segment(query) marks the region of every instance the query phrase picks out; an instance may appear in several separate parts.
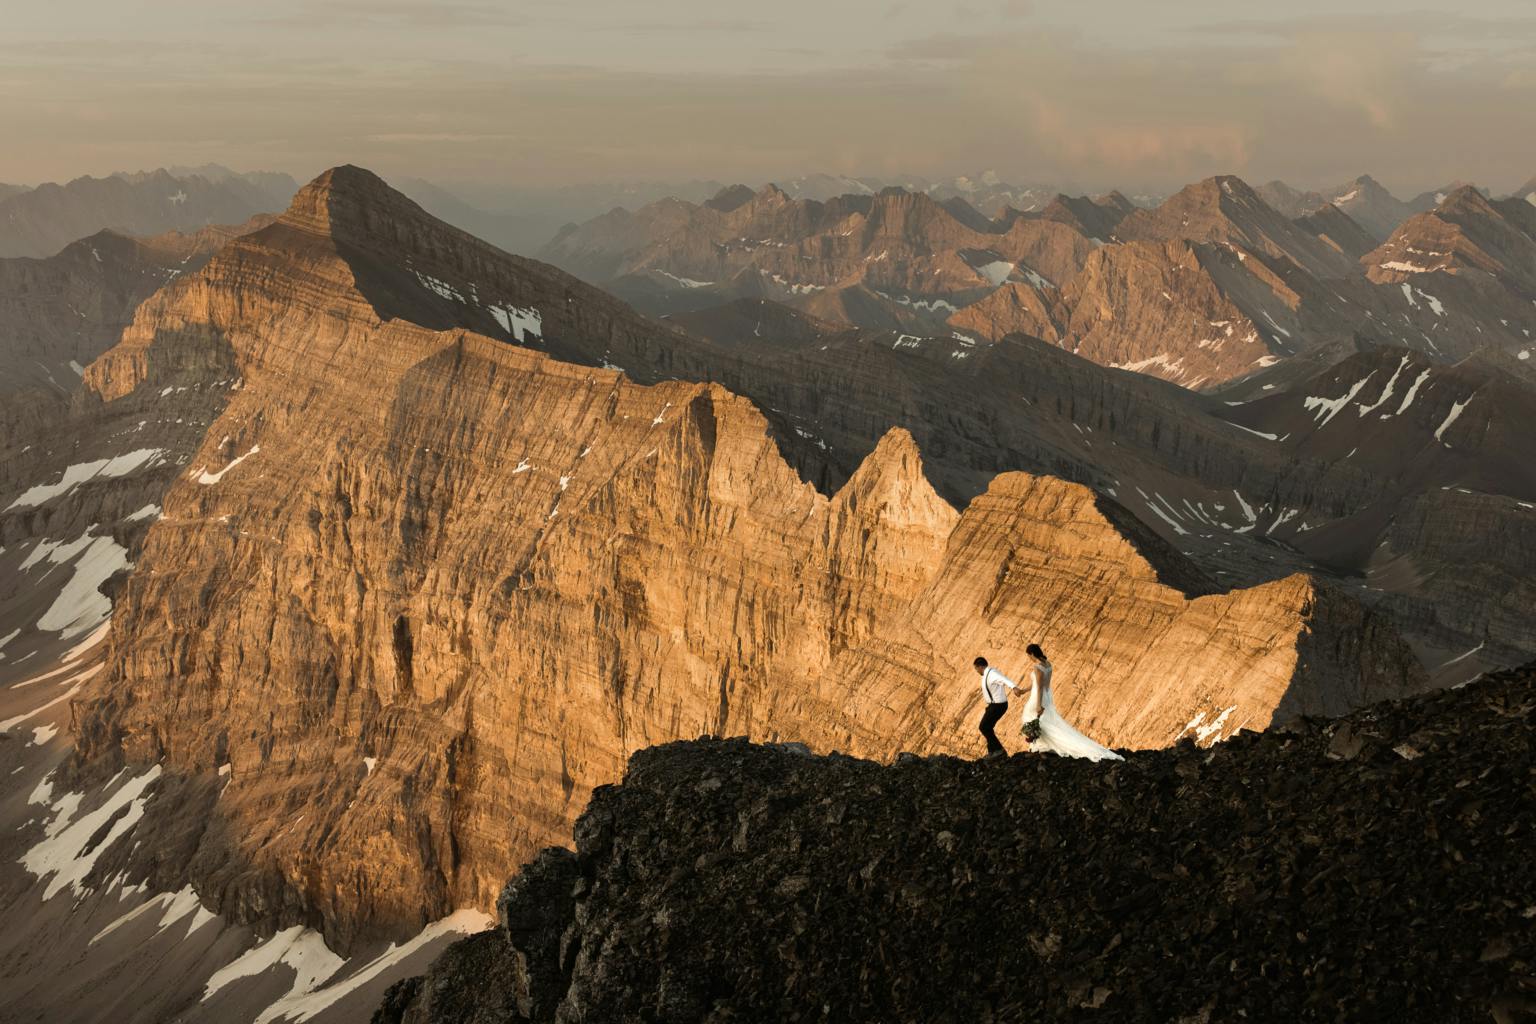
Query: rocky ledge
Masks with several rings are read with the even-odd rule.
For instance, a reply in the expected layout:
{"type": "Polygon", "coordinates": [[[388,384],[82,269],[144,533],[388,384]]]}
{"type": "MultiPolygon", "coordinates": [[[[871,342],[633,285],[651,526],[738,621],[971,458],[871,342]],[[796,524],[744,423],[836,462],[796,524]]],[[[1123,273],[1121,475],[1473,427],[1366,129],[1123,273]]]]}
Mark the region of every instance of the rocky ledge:
{"type": "Polygon", "coordinates": [[[670,743],[635,755],[622,785],[598,788],[575,830],[576,850],[546,849],[504,890],[498,928],[455,944],[422,976],[397,984],[373,1020],[386,1024],[512,1021],[604,1022],[925,1021],[1536,1020],[1536,777],[1532,759],[1536,663],[1450,691],[1372,706],[1339,720],[1301,719],[1263,734],[1244,733],[1209,750],[1185,744],[1106,766],[1024,754],[996,763],[904,756],[891,766],[733,740],[670,743]]]}

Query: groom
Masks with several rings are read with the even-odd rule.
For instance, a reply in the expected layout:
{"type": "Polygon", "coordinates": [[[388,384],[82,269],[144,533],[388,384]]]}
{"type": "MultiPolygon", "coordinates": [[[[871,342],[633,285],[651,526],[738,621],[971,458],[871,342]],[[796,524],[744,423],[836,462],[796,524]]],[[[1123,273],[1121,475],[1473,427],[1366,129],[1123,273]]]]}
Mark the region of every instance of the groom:
{"type": "Polygon", "coordinates": [[[1008,690],[1017,689],[1017,685],[996,669],[989,667],[986,658],[977,656],[972,664],[981,678],[981,688],[985,706],[985,710],[978,729],[987,741],[987,759],[1006,757],[1006,752],[995,733],[995,726],[1008,710],[1008,690]]]}

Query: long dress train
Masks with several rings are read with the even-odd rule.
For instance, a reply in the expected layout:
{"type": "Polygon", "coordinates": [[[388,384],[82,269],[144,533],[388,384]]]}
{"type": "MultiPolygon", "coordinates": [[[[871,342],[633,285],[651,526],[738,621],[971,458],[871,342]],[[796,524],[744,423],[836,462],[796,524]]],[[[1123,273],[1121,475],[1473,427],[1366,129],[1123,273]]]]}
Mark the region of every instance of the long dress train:
{"type": "Polygon", "coordinates": [[[1023,707],[1020,726],[1038,717],[1042,734],[1030,743],[1031,752],[1049,752],[1064,756],[1084,758],[1096,761],[1108,759],[1123,760],[1122,756],[1097,743],[1078,731],[1059,714],[1054,705],[1053,688],[1046,690],[1045,707],[1041,708],[1040,685],[1042,674],[1048,681],[1052,669],[1048,663],[1032,669],[1030,693],[1023,707]]]}

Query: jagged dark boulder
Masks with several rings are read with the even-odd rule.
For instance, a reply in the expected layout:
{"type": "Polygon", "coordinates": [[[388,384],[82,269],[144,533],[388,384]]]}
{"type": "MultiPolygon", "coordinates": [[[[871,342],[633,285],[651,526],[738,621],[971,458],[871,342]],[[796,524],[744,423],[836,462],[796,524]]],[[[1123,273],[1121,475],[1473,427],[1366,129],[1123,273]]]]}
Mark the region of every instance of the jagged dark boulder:
{"type": "Polygon", "coordinates": [[[516,1005],[523,1016],[535,1020],[551,1019],[564,993],[569,970],[568,951],[565,943],[575,912],[575,903],[582,879],[580,865],[575,854],[563,848],[547,848],[525,867],[505,888],[497,902],[500,928],[510,949],[516,1005]]]}
{"type": "Polygon", "coordinates": [[[1299,720],[1264,735],[1246,733],[1208,750],[1187,745],[1106,765],[1019,754],[1001,763],[906,757],[890,767],[843,757],[820,758],[734,740],[674,743],[635,754],[623,785],[598,789],[576,831],[576,853],[548,851],[507,887],[503,927],[453,946],[421,980],[396,988],[375,1021],[432,1024],[488,1020],[584,1022],[909,1021],[1178,1021],[1281,1020],[1515,1021],[1536,1019],[1536,789],[1532,752],[1536,664],[1428,696],[1372,706],[1339,721],[1299,720]]]}
{"type": "Polygon", "coordinates": [[[372,1017],[373,1024],[500,1024],[525,1020],[517,996],[516,960],[508,954],[506,935],[498,928],[471,936],[450,946],[432,964],[428,976],[402,979],[385,991],[383,1003],[372,1017]]]}

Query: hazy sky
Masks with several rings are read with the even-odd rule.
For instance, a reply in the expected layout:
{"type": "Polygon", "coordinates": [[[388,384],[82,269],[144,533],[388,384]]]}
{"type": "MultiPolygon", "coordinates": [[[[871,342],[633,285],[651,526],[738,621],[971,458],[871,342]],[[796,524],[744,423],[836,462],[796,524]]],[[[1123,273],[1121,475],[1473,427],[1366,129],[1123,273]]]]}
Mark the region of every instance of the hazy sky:
{"type": "Polygon", "coordinates": [[[1007,180],[1093,187],[1170,187],[1220,171],[1322,186],[1368,171],[1404,195],[1460,177],[1506,191],[1536,174],[1536,6],[1529,0],[1470,0],[1412,12],[1389,0],[1074,0],[753,0],[616,0],[487,2],[436,0],[4,0],[0,54],[0,180],[25,183],[179,163],[222,162],[241,169],[278,169],[305,177],[340,161],[446,182],[547,183],[704,178],[757,182],[809,172],[946,175],[994,168],[1007,180]]]}

